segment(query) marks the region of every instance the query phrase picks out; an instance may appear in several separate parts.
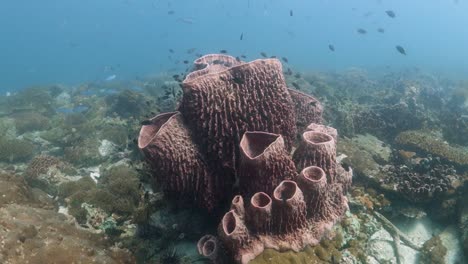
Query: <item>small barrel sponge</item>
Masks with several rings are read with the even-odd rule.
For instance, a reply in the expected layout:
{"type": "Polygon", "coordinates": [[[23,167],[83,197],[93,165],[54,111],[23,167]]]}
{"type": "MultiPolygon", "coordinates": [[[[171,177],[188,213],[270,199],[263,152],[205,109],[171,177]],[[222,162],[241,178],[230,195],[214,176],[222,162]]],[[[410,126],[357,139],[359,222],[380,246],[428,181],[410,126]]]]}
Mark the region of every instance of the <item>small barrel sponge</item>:
{"type": "Polygon", "coordinates": [[[318,214],[316,214],[322,199],[323,199],[327,190],[327,180],[325,172],[319,167],[315,166],[310,166],[303,169],[299,176],[297,180],[300,187],[304,192],[305,199],[307,203],[307,214],[309,218],[316,218],[318,214]]]}
{"type": "Polygon", "coordinates": [[[303,193],[294,181],[286,180],[278,185],[273,194],[274,212],[273,210],[274,232],[277,234],[293,233],[297,230],[305,227],[307,222],[306,219],[306,204],[304,200],[303,193]]]}
{"type": "Polygon", "coordinates": [[[185,81],[188,81],[207,74],[212,74],[220,72],[232,67],[240,65],[245,63],[231,56],[223,54],[208,54],[199,58],[194,61],[194,70],[186,76],[185,81]]]}
{"type": "MultiPolygon", "coordinates": [[[[295,116],[293,104],[283,76],[281,62],[275,59],[256,60],[248,63],[234,62],[228,57],[220,55],[220,59],[215,60],[202,57],[198,59],[205,68],[199,69],[188,75],[182,84],[184,93],[181,104],[179,109],[193,134],[193,138],[208,158],[218,166],[217,172],[226,176],[221,180],[229,186],[233,184],[236,168],[236,163],[239,159],[239,143],[245,131],[261,131],[283,135],[287,151],[291,150],[296,134],[295,116]],[[226,63],[216,65],[216,69],[211,69],[217,60],[228,61],[227,65],[232,67],[226,67],[226,63]]],[[[206,55],[211,57],[216,55],[206,55]]]]}
{"type": "Polygon", "coordinates": [[[338,133],[336,129],[332,127],[331,127],[316,123],[311,123],[306,127],[305,131],[314,131],[324,133],[329,135],[332,136],[336,143],[337,141],[338,143],[338,133]]]}
{"type": "Polygon", "coordinates": [[[291,96],[294,105],[296,117],[296,124],[299,131],[302,131],[305,127],[311,123],[315,123],[320,124],[323,122],[322,116],[323,112],[323,106],[315,97],[293,89],[288,89],[289,93],[291,96]]]}
{"type": "Polygon", "coordinates": [[[255,193],[260,192],[271,193],[274,189],[282,180],[288,179],[292,179],[297,175],[295,166],[288,152],[286,151],[284,141],[282,135],[264,132],[246,132],[243,136],[240,145],[239,185],[240,192],[248,199],[255,193]]]}
{"type": "Polygon", "coordinates": [[[236,195],[232,200],[230,210],[232,210],[242,219],[244,218],[245,214],[245,210],[243,197],[240,195],[236,195]]]}
{"type": "MultiPolygon", "coordinates": [[[[325,232],[348,210],[346,197],[342,195],[341,184],[327,184],[325,172],[319,167],[312,166],[304,169],[298,177],[297,182],[289,180],[284,180],[276,187],[271,196],[264,192],[254,193],[246,210],[238,210],[241,199],[238,195],[232,201],[231,210],[225,214],[218,228],[218,235],[226,251],[219,252],[218,258],[231,259],[238,263],[246,264],[260,254],[266,247],[278,250],[289,250],[300,251],[307,245],[316,245],[325,232]],[[237,211],[246,213],[240,216],[237,211]]],[[[206,236],[200,240],[199,244],[206,240],[206,236]]]]}
{"type": "Polygon", "coordinates": [[[331,227],[341,216],[347,209],[347,201],[342,190],[341,184],[328,184],[327,181],[325,172],[320,167],[314,166],[303,168],[298,178],[298,184],[304,192],[307,205],[307,218],[315,222],[323,222],[327,227],[331,227]]]}
{"type": "Polygon", "coordinates": [[[232,259],[241,260],[244,256],[246,252],[251,250],[251,243],[250,245],[251,238],[248,230],[243,220],[234,210],[230,210],[229,212],[224,215],[218,228],[218,233],[219,237],[227,251],[228,258],[232,259]]]}
{"type": "Polygon", "coordinates": [[[253,195],[250,201],[250,205],[248,209],[247,220],[249,224],[252,228],[252,231],[261,234],[271,234],[272,212],[272,200],[269,195],[263,192],[258,192],[253,195]]]}
{"type": "Polygon", "coordinates": [[[298,169],[301,170],[309,166],[318,166],[324,170],[328,178],[328,183],[335,183],[336,165],[336,143],[332,136],[324,133],[313,131],[307,131],[302,134],[302,140],[299,146],[294,153],[293,159],[298,169]]]}
{"type": "Polygon", "coordinates": [[[150,120],[148,125],[145,125],[141,128],[138,141],[138,146],[154,171],[154,175],[159,183],[162,183],[163,190],[170,196],[176,196],[183,199],[194,199],[196,204],[211,211],[218,202],[216,193],[215,182],[211,180],[212,176],[203,156],[196,145],[191,140],[190,133],[186,128],[179,112],[172,112],[158,115],[150,120]],[[182,162],[172,162],[174,161],[184,161],[182,162]]]}
{"type": "Polygon", "coordinates": [[[197,246],[197,247],[199,254],[208,259],[212,262],[215,263],[224,263],[223,255],[224,256],[226,255],[221,251],[225,250],[221,247],[221,244],[219,240],[214,236],[210,235],[205,235],[198,241],[197,246]]]}

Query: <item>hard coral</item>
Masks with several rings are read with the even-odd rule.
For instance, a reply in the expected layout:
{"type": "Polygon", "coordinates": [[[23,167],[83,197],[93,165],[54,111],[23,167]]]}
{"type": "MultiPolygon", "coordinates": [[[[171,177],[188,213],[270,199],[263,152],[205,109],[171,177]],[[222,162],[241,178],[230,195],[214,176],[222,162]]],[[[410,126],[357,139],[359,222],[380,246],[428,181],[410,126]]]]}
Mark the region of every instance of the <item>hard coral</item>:
{"type": "Polygon", "coordinates": [[[46,173],[50,167],[55,166],[61,166],[65,165],[60,159],[52,156],[44,155],[39,155],[34,158],[29,164],[26,170],[25,175],[27,178],[33,178],[37,177],[41,174],[46,173]]]}
{"type": "Polygon", "coordinates": [[[389,165],[384,168],[385,173],[387,176],[383,179],[383,183],[395,186],[396,190],[409,200],[415,202],[429,202],[440,196],[445,194],[448,190],[452,188],[452,181],[458,177],[456,171],[452,166],[441,163],[439,158],[433,158],[429,156],[428,158],[420,160],[419,164],[411,165],[389,165]]]}
{"type": "Polygon", "coordinates": [[[468,166],[468,153],[465,148],[450,145],[446,143],[440,138],[430,132],[414,130],[415,131],[408,131],[402,132],[397,136],[396,141],[397,143],[402,145],[411,147],[432,154],[461,166],[468,166]]]}

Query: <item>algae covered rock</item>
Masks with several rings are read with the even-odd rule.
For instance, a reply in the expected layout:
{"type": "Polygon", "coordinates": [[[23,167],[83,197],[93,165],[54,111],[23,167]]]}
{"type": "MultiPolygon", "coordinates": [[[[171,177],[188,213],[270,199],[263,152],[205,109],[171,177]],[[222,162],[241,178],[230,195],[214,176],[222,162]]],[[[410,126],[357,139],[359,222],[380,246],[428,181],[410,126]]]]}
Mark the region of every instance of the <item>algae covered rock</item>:
{"type": "Polygon", "coordinates": [[[98,164],[102,161],[102,157],[99,152],[100,143],[98,140],[89,138],[82,141],[81,144],[70,146],[64,148],[64,159],[74,165],[79,166],[86,167],[93,166],[98,164]]]}
{"type": "Polygon", "coordinates": [[[144,113],[148,112],[149,109],[146,103],[145,98],[142,94],[131,90],[127,89],[115,95],[109,95],[106,99],[107,104],[109,105],[108,114],[111,115],[115,113],[120,116],[125,118],[142,116],[144,113]]]}
{"type": "Polygon", "coordinates": [[[33,111],[38,112],[44,114],[50,114],[55,112],[53,105],[54,103],[54,98],[57,94],[55,92],[60,87],[54,86],[32,86],[34,87],[29,87],[18,92],[18,93],[8,97],[6,104],[8,108],[12,113],[16,112],[25,111],[33,111]]]}
{"type": "Polygon", "coordinates": [[[33,198],[30,192],[30,188],[27,185],[23,178],[17,176],[12,174],[0,173],[0,207],[10,204],[17,203],[24,204],[33,202],[33,198]]]}
{"type": "Polygon", "coordinates": [[[34,112],[22,112],[20,113],[16,113],[11,116],[14,118],[15,122],[16,129],[19,134],[22,134],[27,132],[38,131],[44,130],[49,128],[50,124],[49,119],[46,117],[38,113],[34,112]]]}
{"type": "Polygon", "coordinates": [[[81,204],[85,203],[94,206],[103,210],[108,214],[117,214],[127,218],[131,216],[136,209],[138,205],[140,197],[139,184],[139,179],[136,171],[122,165],[116,166],[104,172],[98,184],[90,177],[86,176],[76,181],[67,182],[60,185],[58,193],[59,198],[67,202],[71,214],[79,220],[83,220],[84,211],[81,204]]]}
{"type": "Polygon", "coordinates": [[[391,148],[384,142],[380,140],[375,136],[368,134],[363,135],[357,135],[350,140],[363,151],[369,153],[377,163],[389,163],[392,153],[391,148]]]}
{"type": "Polygon", "coordinates": [[[343,162],[351,166],[356,174],[365,178],[375,183],[379,182],[381,177],[380,170],[381,165],[378,163],[384,160],[388,159],[388,154],[389,148],[384,146],[382,142],[371,136],[367,135],[366,138],[374,138],[371,142],[378,143],[375,145],[366,143],[367,141],[364,136],[349,139],[347,138],[340,139],[337,145],[337,152],[346,156],[343,160],[343,162]]]}
{"type": "Polygon", "coordinates": [[[9,162],[17,162],[26,161],[32,157],[35,148],[34,145],[27,141],[18,139],[12,139],[0,138],[0,161],[9,162]]]}
{"type": "Polygon", "coordinates": [[[421,257],[420,259],[422,263],[445,263],[444,259],[446,254],[447,254],[447,248],[443,245],[441,240],[439,236],[434,236],[429,240],[425,242],[422,248],[421,257]]]}

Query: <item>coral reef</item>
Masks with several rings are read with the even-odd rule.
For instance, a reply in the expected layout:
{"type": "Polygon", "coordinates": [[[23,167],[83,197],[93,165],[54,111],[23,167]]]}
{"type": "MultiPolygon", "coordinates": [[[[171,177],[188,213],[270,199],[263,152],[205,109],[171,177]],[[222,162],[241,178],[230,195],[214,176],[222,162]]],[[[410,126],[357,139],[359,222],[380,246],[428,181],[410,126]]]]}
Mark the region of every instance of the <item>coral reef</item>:
{"type": "Polygon", "coordinates": [[[65,164],[58,158],[52,156],[44,155],[39,155],[34,158],[29,164],[25,172],[25,176],[28,178],[32,178],[37,177],[41,174],[46,173],[50,167],[55,166],[64,166],[65,164]]]}
{"type": "Polygon", "coordinates": [[[0,197],[0,208],[7,205],[12,204],[22,204],[34,206],[39,208],[50,209],[56,208],[54,202],[44,193],[39,190],[33,189],[29,187],[24,179],[16,175],[5,173],[0,173],[0,193],[2,194],[0,197]]]}
{"type": "Polygon", "coordinates": [[[138,263],[190,263],[201,262],[228,263],[258,256],[249,263],[406,263],[426,262],[465,263],[458,255],[463,249],[468,257],[468,220],[466,202],[467,163],[463,160],[468,142],[468,109],[467,82],[457,82],[411,70],[401,72],[369,73],[357,68],[334,73],[298,72],[292,66],[271,59],[244,62],[230,56],[214,54],[199,58],[187,78],[176,69],[153,76],[139,76],[133,80],[100,81],[69,87],[56,85],[26,88],[0,97],[0,241],[0,263],[85,262],[134,263],[135,259],[124,248],[131,249],[138,263]],[[152,167],[141,164],[139,144],[152,167]],[[412,249],[399,234],[404,234],[417,246],[412,249]],[[353,187],[349,188],[351,171],[355,174],[353,187]],[[135,139],[142,124],[145,135],[135,139]],[[386,222],[377,216],[379,212],[387,218],[386,222]],[[452,235],[444,234],[448,224],[452,235]],[[344,213],[346,201],[351,209],[344,213]],[[427,239],[422,254],[418,251],[427,239]],[[452,225],[456,217],[458,228],[452,225]]]}
{"type": "Polygon", "coordinates": [[[18,112],[20,113],[15,113],[11,115],[12,119],[13,117],[15,121],[16,130],[18,134],[22,134],[28,132],[38,131],[48,129],[50,125],[49,119],[46,117],[36,112],[18,112]]]}
{"type": "Polygon", "coordinates": [[[46,116],[55,113],[54,104],[54,97],[58,95],[58,92],[61,88],[57,86],[42,87],[40,86],[34,86],[24,89],[23,89],[16,94],[7,98],[6,105],[11,114],[26,111],[32,111],[46,115],[46,116]]]}
{"type": "Polygon", "coordinates": [[[116,114],[122,117],[128,118],[131,117],[139,117],[149,110],[147,105],[145,102],[145,98],[142,94],[131,90],[127,89],[117,94],[113,95],[109,95],[106,99],[106,101],[109,106],[108,113],[109,115],[116,114]]]}

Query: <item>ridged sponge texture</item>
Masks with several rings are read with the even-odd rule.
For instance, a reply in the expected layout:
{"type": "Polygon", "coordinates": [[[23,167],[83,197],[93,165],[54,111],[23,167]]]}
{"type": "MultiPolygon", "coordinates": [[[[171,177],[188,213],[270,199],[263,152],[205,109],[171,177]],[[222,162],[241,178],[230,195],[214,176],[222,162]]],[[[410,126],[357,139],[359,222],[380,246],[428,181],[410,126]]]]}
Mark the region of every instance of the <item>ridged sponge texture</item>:
{"type": "Polygon", "coordinates": [[[286,150],[290,151],[296,135],[295,113],[292,101],[283,76],[281,63],[275,59],[256,60],[248,63],[232,62],[227,63],[229,67],[225,67],[226,63],[213,65],[213,60],[201,57],[207,67],[192,72],[183,82],[184,95],[180,106],[180,110],[193,134],[195,141],[210,160],[218,167],[217,171],[226,175],[222,180],[229,186],[233,184],[239,158],[239,142],[246,131],[261,131],[283,135],[286,150]],[[208,70],[214,66],[215,70],[208,70]]]}
{"type": "Polygon", "coordinates": [[[167,195],[181,199],[194,200],[196,204],[210,211],[217,205],[219,194],[216,184],[213,180],[214,176],[205,160],[204,156],[200,151],[198,146],[194,144],[191,139],[190,132],[184,124],[180,112],[172,112],[158,115],[149,120],[149,124],[145,125],[141,128],[138,143],[146,159],[152,168],[155,179],[154,183],[162,184],[162,186],[167,195]]]}

